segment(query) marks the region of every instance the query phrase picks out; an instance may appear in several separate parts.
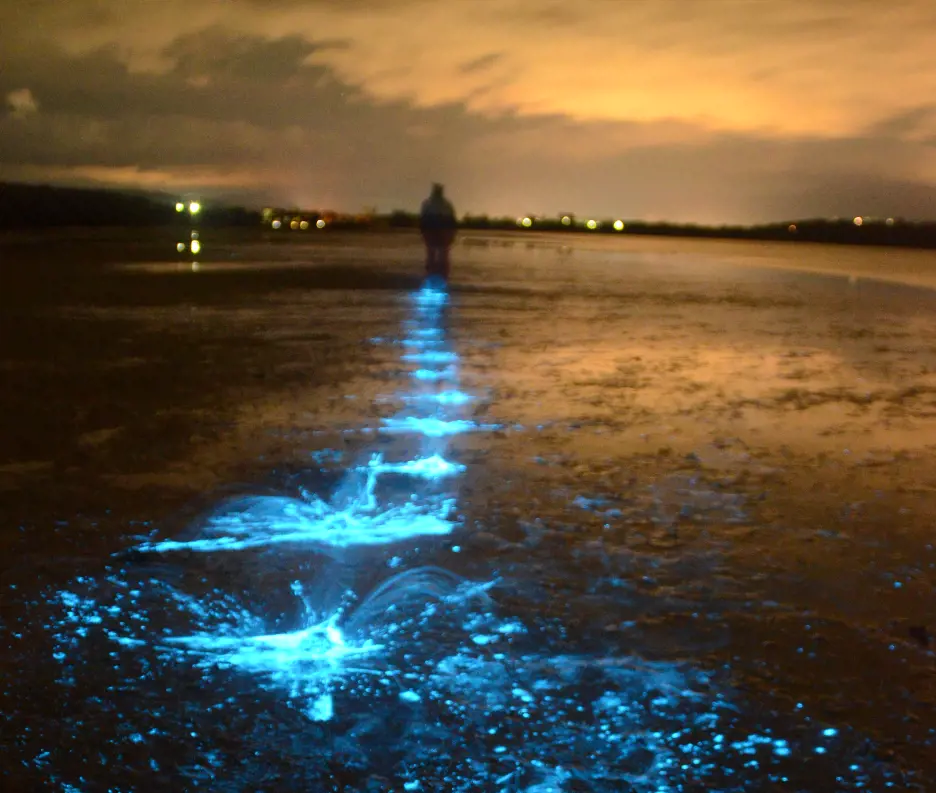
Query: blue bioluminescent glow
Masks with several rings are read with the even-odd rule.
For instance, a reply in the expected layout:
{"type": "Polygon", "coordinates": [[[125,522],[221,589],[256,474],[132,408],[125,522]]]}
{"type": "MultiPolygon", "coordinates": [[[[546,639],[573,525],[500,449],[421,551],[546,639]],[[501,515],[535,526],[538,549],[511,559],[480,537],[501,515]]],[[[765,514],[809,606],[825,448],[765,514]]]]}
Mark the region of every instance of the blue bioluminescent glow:
{"type": "Polygon", "coordinates": [[[744,701],[717,684],[721,674],[683,661],[646,661],[623,650],[620,639],[606,639],[604,649],[580,655],[563,654],[569,638],[560,634],[554,647],[538,616],[527,625],[517,617],[498,616],[491,583],[470,582],[441,568],[421,567],[390,576],[355,605],[353,599],[335,607],[293,580],[289,588],[306,608],[296,629],[270,629],[262,589],[232,597],[215,590],[200,598],[147,576],[130,581],[114,573],[101,588],[80,577],[53,599],[59,616],[45,619],[57,637],[64,690],[71,692],[76,676],[93,671],[120,710],[121,735],[112,738],[115,746],[134,747],[157,735],[178,740],[204,758],[231,747],[264,753],[258,763],[285,762],[290,732],[298,728],[301,751],[326,754],[339,744],[306,722],[336,721],[337,740],[354,729],[354,752],[347,766],[337,752],[332,760],[357,790],[391,750],[397,758],[381,772],[390,781],[384,789],[403,789],[407,780],[445,779],[446,790],[472,792],[479,789],[528,791],[621,790],[674,793],[702,784],[706,789],[738,793],[788,778],[790,789],[886,790],[895,787],[866,763],[841,763],[836,727],[790,725],[781,720],[753,726],[743,720],[744,701]],[[190,677],[179,673],[180,664],[203,671],[209,706],[172,689],[190,677]],[[276,732],[243,735],[237,732],[259,711],[276,732]],[[112,638],[104,656],[94,656],[95,639],[85,628],[112,638]],[[178,621],[165,623],[164,612],[182,612],[193,624],[177,634],[178,621]],[[389,719],[398,719],[403,729],[386,729],[389,719]],[[430,729],[436,742],[427,745],[422,736],[430,729]],[[457,756],[443,747],[465,747],[457,756]],[[813,765],[801,772],[804,758],[813,765]]]}
{"type": "Polygon", "coordinates": [[[425,393],[412,396],[405,395],[403,398],[405,402],[422,402],[435,403],[445,406],[460,406],[468,404],[475,399],[475,397],[462,391],[454,390],[447,390],[436,393],[425,393]]]}
{"type": "Polygon", "coordinates": [[[371,511],[362,503],[342,509],[336,509],[318,500],[309,502],[287,497],[265,496],[240,500],[234,509],[211,516],[202,529],[204,536],[195,540],[150,542],[138,546],[139,551],[161,553],[186,550],[196,552],[235,551],[269,545],[292,544],[310,544],[336,548],[387,544],[417,537],[446,535],[452,532],[456,524],[446,518],[454,509],[454,499],[442,499],[435,507],[409,502],[380,511],[371,511]]]}
{"type": "Polygon", "coordinates": [[[385,463],[378,454],[370,462],[368,468],[379,473],[398,473],[433,480],[449,477],[464,472],[466,466],[449,462],[439,455],[398,463],[385,463]]]}
{"type": "Polygon", "coordinates": [[[424,350],[432,348],[437,348],[444,344],[445,340],[441,337],[422,337],[414,338],[408,335],[402,342],[404,347],[414,348],[418,350],[424,350]]]}
{"type": "Polygon", "coordinates": [[[444,337],[444,333],[441,328],[433,326],[415,326],[410,323],[410,331],[411,335],[425,339],[430,339],[434,343],[440,343],[444,337]]]}
{"type": "Polygon", "coordinates": [[[448,300],[448,295],[445,291],[426,286],[414,294],[413,299],[416,304],[421,307],[432,306],[432,307],[444,305],[448,300]]]}
{"type": "MultiPolygon", "coordinates": [[[[266,545],[309,544],[334,548],[386,544],[416,537],[446,535],[456,527],[449,517],[455,502],[451,499],[421,498],[415,493],[403,504],[379,505],[375,493],[378,475],[401,474],[434,482],[461,473],[464,467],[445,461],[439,448],[423,449],[425,456],[407,461],[388,463],[378,456],[364,469],[353,469],[329,503],[303,490],[301,499],[282,496],[257,496],[235,501],[225,509],[210,516],[201,528],[201,535],[193,539],[146,542],[138,550],[160,553],[185,550],[202,552],[242,550],[266,545]],[[363,481],[359,475],[362,470],[367,473],[363,481]]],[[[487,428],[468,420],[444,418],[438,414],[442,407],[466,404],[472,397],[454,388],[436,394],[410,394],[404,400],[429,407],[433,415],[399,416],[383,420],[382,430],[391,433],[414,433],[436,439],[487,428]]],[[[425,287],[413,296],[421,319],[410,332],[419,346],[440,343],[445,335],[436,324],[440,309],[448,299],[446,291],[425,287]]],[[[424,349],[420,352],[405,354],[402,359],[410,362],[451,364],[459,358],[455,352],[424,349]]],[[[416,379],[425,381],[456,380],[458,371],[451,365],[442,370],[419,369],[411,374],[416,379]]]]}
{"type": "Polygon", "coordinates": [[[419,615],[419,621],[430,619],[436,614],[436,603],[446,606],[464,605],[472,601],[480,602],[486,606],[490,605],[489,589],[493,586],[492,582],[477,582],[469,581],[443,568],[423,566],[398,573],[377,586],[348,616],[344,626],[348,632],[377,636],[381,642],[390,643],[399,633],[402,612],[408,609],[415,609],[419,615]]]}
{"type": "Polygon", "coordinates": [[[285,670],[292,672],[299,666],[309,663],[323,664],[337,670],[346,659],[373,654],[383,648],[367,640],[359,645],[349,644],[337,624],[339,614],[335,614],[327,620],[304,629],[286,633],[241,637],[209,636],[169,637],[163,641],[204,657],[206,663],[213,664],[222,663],[252,672],[266,672],[278,674],[285,670]]]}
{"type": "Polygon", "coordinates": [[[454,420],[448,421],[436,418],[422,418],[409,416],[402,418],[391,418],[383,419],[383,429],[388,432],[407,433],[407,432],[416,433],[435,438],[450,436],[487,428],[467,420],[454,420]]]}
{"type": "Polygon", "coordinates": [[[442,370],[434,370],[421,368],[412,372],[412,378],[427,382],[435,382],[445,380],[453,380],[457,377],[457,373],[455,369],[450,366],[442,370]]]}
{"type": "Polygon", "coordinates": [[[425,351],[425,352],[406,354],[402,356],[403,360],[409,362],[431,364],[443,364],[452,363],[458,361],[459,357],[456,353],[445,351],[425,351]]]}
{"type": "Polygon", "coordinates": [[[196,668],[238,671],[253,676],[259,689],[282,692],[293,705],[315,721],[327,721],[335,714],[334,690],[346,690],[345,679],[365,676],[378,685],[393,685],[394,678],[413,676],[387,667],[381,656],[389,644],[400,645],[415,625],[428,621],[439,608],[451,612],[476,601],[487,605],[489,584],[471,582],[440,568],[418,567],[390,576],[355,605],[352,593],[347,593],[338,606],[306,592],[300,581],[294,579],[289,588],[302,607],[301,626],[294,630],[265,632],[263,621],[234,598],[213,591],[211,599],[200,599],[156,580],[149,580],[146,593],[112,575],[108,599],[99,603],[93,598],[65,591],[56,598],[64,610],[56,625],[60,648],[54,659],[65,665],[73,663],[78,640],[88,637],[88,627],[97,627],[126,652],[136,654],[154,647],[161,658],[176,661],[191,660],[196,668]],[[139,603],[143,596],[163,598],[159,613],[174,612],[195,622],[195,633],[174,636],[174,630],[154,630],[139,603]],[[136,637],[156,633],[149,641],[136,637]]]}
{"type": "Polygon", "coordinates": [[[197,657],[196,666],[234,668],[249,674],[268,678],[273,684],[285,690],[290,698],[307,700],[306,713],[315,721],[327,721],[333,716],[333,700],[328,688],[334,680],[353,671],[362,671],[348,665],[353,661],[378,653],[383,647],[368,640],[358,643],[348,642],[337,624],[339,614],[334,614],[328,619],[304,629],[286,633],[249,636],[227,636],[199,635],[164,638],[165,645],[197,657]]]}

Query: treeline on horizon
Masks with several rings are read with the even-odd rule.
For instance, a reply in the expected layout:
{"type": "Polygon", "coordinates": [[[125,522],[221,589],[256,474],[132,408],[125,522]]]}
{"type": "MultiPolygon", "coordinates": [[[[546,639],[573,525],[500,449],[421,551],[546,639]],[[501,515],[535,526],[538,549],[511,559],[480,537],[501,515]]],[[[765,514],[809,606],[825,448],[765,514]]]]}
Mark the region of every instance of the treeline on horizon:
{"type": "MultiPolygon", "coordinates": [[[[860,226],[851,219],[811,219],[751,226],[709,226],[661,222],[627,221],[622,231],[616,230],[611,219],[601,220],[596,228],[590,230],[580,220],[564,224],[560,218],[531,218],[529,227],[520,226],[515,218],[496,218],[481,215],[464,217],[459,225],[464,229],[500,231],[522,234],[534,232],[602,234],[815,242],[843,244],[936,248],[936,222],[864,219],[860,226]]],[[[157,227],[177,224],[179,220],[174,198],[152,193],[11,183],[0,183],[0,230],[76,227],[157,227]]],[[[328,229],[361,230],[418,228],[418,213],[395,210],[385,215],[340,215],[329,221],[328,229]]],[[[198,225],[205,227],[260,228],[264,222],[261,211],[242,207],[206,204],[199,215],[198,225]]],[[[282,210],[286,216],[318,218],[320,213],[282,210]]],[[[283,225],[282,234],[290,234],[288,225],[283,225]]]]}
{"type": "MultiPolygon", "coordinates": [[[[29,229],[59,227],[158,227],[177,222],[175,199],[151,193],[13,183],[0,183],[0,229],[29,229]]],[[[207,226],[252,226],[260,222],[260,213],[239,207],[209,206],[199,218],[199,224],[207,226]]]]}

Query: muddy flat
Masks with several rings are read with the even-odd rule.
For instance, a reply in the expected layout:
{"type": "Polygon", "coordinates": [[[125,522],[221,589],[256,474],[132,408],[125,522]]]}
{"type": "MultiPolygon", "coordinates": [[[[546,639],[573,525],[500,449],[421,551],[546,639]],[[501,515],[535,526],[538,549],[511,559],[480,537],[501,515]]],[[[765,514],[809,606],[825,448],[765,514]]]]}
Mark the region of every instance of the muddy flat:
{"type": "Polygon", "coordinates": [[[463,234],[453,252],[453,279],[446,290],[422,283],[419,237],[397,234],[200,232],[200,256],[175,252],[179,231],[115,231],[6,236],[0,242],[0,766],[13,790],[230,790],[617,791],[932,790],[936,761],[936,255],[882,249],[573,235],[463,234]]]}

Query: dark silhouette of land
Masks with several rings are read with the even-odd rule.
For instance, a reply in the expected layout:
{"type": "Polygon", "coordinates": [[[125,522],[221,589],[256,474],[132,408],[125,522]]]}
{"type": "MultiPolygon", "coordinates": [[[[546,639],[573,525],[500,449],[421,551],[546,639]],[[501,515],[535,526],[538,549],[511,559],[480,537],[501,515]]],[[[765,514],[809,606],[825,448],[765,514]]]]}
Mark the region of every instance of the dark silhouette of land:
{"type": "MultiPolygon", "coordinates": [[[[162,226],[177,222],[176,198],[156,193],[77,188],[13,183],[0,183],[0,229],[25,229],[59,227],[147,227],[162,226]]],[[[260,224],[260,213],[237,207],[207,205],[199,215],[199,225],[212,226],[243,226],[260,224]]]]}
{"type": "MultiPolygon", "coordinates": [[[[749,226],[732,225],[714,226],[623,220],[623,228],[615,227],[615,219],[595,219],[591,224],[569,217],[532,217],[521,219],[479,215],[462,217],[458,227],[464,229],[509,231],[521,234],[536,232],[575,234],[641,235],[677,237],[758,240],[908,247],[936,249],[936,222],[869,218],[823,219],[804,219],[749,226]]],[[[181,220],[175,206],[177,197],[156,193],[76,188],[10,183],[0,183],[0,229],[33,229],[63,227],[154,227],[178,224],[181,220]]],[[[262,211],[241,207],[206,203],[197,220],[200,227],[274,228],[286,234],[296,231],[318,230],[316,224],[322,218],[328,230],[419,229],[419,213],[397,209],[385,214],[372,213],[344,214],[326,210],[268,209],[262,211]]]]}

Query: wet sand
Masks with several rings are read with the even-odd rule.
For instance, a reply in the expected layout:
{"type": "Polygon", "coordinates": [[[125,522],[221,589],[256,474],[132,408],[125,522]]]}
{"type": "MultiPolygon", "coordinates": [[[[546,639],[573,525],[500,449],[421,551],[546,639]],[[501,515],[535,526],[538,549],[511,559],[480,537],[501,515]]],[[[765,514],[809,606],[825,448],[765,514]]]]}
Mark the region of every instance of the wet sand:
{"type": "MultiPolygon", "coordinates": [[[[245,567],[225,559],[114,561],[144,539],[195,538],[194,520],[230,495],[339,491],[349,468],[378,449],[393,460],[413,453],[408,437],[381,435],[381,420],[397,416],[410,371],[401,361],[400,339],[420,283],[421,252],[413,235],[220,235],[205,231],[203,257],[174,259],[172,233],[64,236],[1,241],[0,544],[3,553],[1,765],[20,788],[160,784],[230,790],[262,788],[264,763],[295,789],[393,790],[418,781],[424,790],[928,790],[936,774],[936,465],[936,295],[933,254],[815,246],[571,237],[464,235],[454,255],[454,277],[441,327],[459,358],[460,387],[475,396],[466,416],[488,429],[454,437],[445,454],[466,469],[452,489],[458,526],[447,538],[398,544],[385,553],[257,553],[245,567]],[[398,650],[425,663],[412,686],[428,711],[404,710],[384,689],[353,681],[335,692],[335,716],[323,724],[265,686],[265,709],[213,715],[206,680],[232,698],[254,696],[249,676],[217,677],[157,653],[116,659],[106,641],[87,649],[73,634],[93,611],[61,600],[63,591],[101,607],[103,580],[195,581],[205,603],[223,589],[247,600],[270,624],[288,621],[284,581],[334,575],[359,595],[400,569],[432,566],[490,587],[486,603],[434,622],[422,612],[398,650]],[[486,654],[478,636],[502,636],[503,651],[486,654]],[[383,726],[367,723],[368,702],[382,714],[383,726]],[[162,737],[138,743],[144,721],[162,737]],[[626,721],[619,701],[640,704],[626,721]],[[166,704],[167,680],[180,686],[166,704]]],[[[182,630],[170,619],[155,632],[182,630]]]]}

